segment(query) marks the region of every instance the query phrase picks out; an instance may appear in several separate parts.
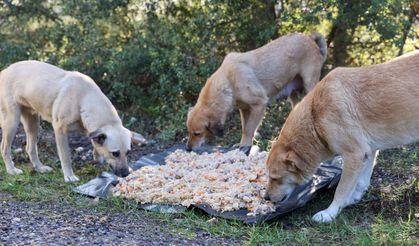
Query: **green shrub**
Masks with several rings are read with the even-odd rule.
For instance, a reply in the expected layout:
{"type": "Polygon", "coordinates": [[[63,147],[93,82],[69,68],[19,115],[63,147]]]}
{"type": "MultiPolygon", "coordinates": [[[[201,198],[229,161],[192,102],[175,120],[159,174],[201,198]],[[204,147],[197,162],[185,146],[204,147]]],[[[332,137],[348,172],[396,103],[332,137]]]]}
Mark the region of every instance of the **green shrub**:
{"type": "MultiPolygon", "coordinates": [[[[199,93],[206,80],[218,67],[227,53],[233,51],[247,51],[261,46],[278,36],[297,31],[301,32],[320,31],[329,39],[329,57],[325,67],[325,72],[340,64],[360,65],[381,62],[395,56],[400,53],[414,49],[414,38],[417,34],[416,19],[417,4],[413,1],[337,1],[294,1],[252,0],[248,1],[204,0],[160,0],[108,0],[94,1],[30,0],[26,1],[0,1],[0,69],[19,60],[32,59],[44,61],[71,70],[77,70],[92,77],[111,100],[123,113],[125,123],[136,130],[144,131],[163,140],[180,140],[186,136],[185,122],[187,109],[195,103],[199,93]]],[[[288,103],[282,103],[268,110],[256,141],[266,148],[270,140],[277,136],[289,110],[288,103]]],[[[235,112],[230,118],[227,135],[221,143],[226,144],[238,143],[240,136],[239,114],[235,112]]]]}

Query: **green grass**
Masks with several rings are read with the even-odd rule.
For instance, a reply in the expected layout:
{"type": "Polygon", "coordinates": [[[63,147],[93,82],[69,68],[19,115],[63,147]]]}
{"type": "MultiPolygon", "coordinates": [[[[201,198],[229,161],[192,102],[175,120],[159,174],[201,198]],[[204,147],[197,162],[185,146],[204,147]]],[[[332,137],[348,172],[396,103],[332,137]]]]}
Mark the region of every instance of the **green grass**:
{"type": "MultiPolygon", "coordinates": [[[[71,188],[77,185],[64,183],[61,171],[57,163],[53,161],[47,164],[54,167],[54,172],[46,174],[38,174],[26,163],[18,163],[18,167],[24,169],[24,174],[19,176],[11,176],[6,174],[4,164],[0,162],[0,193],[10,194],[0,199],[8,199],[39,202],[59,202],[72,204],[76,207],[92,207],[96,209],[111,212],[125,211],[129,210],[131,215],[140,217],[144,214],[162,222],[167,232],[191,238],[196,237],[196,232],[200,230],[206,231],[212,235],[234,238],[244,245],[417,245],[419,241],[419,228],[418,224],[419,216],[418,204],[419,200],[418,163],[419,144],[414,144],[401,148],[382,152],[379,158],[378,169],[385,174],[381,181],[371,187],[362,201],[358,204],[344,209],[335,222],[327,224],[317,224],[310,219],[314,213],[327,207],[332,199],[332,191],[321,195],[304,207],[284,217],[277,222],[258,225],[248,225],[240,222],[221,219],[209,220],[212,218],[197,211],[187,211],[182,214],[161,214],[136,210],[135,202],[117,198],[102,199],[97,203],[92,202],[92,199],[81,196],[72,192],[71,188]],[[391,192],[384,192],[383,187],[391,186],[391,192]]],[[[75,168],[77,174],[81,179],[80,184],[88,181],[101,172],[92,164],[88,163],[81,168],[75,168]]]]}

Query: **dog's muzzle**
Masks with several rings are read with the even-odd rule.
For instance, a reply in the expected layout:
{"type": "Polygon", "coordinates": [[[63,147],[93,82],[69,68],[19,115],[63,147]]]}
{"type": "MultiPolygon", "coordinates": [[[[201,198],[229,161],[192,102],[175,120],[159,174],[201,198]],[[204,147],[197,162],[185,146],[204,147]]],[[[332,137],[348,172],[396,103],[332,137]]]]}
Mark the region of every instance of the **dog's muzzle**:
{"type": "Polygon", "coordinates": [[[113,169],[111,166],[111,168],[116,176],[121,177],[127,177],[130,173],[128,168],[123,168],[113,169]]]}

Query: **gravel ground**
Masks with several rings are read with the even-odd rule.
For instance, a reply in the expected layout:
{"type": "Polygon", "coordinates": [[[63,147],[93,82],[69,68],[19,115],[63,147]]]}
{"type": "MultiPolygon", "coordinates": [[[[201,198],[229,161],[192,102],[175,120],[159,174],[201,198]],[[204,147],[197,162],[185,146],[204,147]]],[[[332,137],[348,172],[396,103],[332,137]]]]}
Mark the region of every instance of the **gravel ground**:
{"type": "Polygon", "coordinates": [[[145,215],[143,211],[136,211],[120,213],[113,212],[109,213],[98,211],[94,209],[84,208],[86,209],[75,208],[69,205],[57,203],[56,204],[9,201],[3,200],[0,206],[0,245],[121,245],[240,245],[236,240],[232,239],[213,236],[206,232],[201,230],[196,230],[196,236],[192,239],[183,236],[171,234],[166,225],[158,220],[145,215]]]}

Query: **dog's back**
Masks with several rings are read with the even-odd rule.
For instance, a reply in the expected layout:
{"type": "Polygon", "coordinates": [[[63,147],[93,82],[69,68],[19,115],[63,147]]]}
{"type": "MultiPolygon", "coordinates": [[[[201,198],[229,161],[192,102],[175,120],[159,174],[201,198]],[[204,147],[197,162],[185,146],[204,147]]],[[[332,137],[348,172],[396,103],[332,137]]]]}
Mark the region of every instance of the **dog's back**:
{"type": "Polygon", "coordinates": [[[34,61],[22,61],[11,65],[2,72],[0,79],[0,100],[4,105],[15,103],[30,108],[34,108],[38,111],[47,111],[43,108],[49,107],[57,96],[60,86],[59,82],[65,74],[65,71],[61,69],[45,63],[34,61]]]}
{"type": "Polygon", "coordinates": [[[374,148],[381,149],[388,148],[396,145],[407,144],[419,138],[419,50],[385,63],[358,68],[337,68],[319,83],[314,92],[313,109],[321,121],[331,123],[330,119],[337,120],[342,129],[362,129],[362,133],[374,148]]]}
{"type": "Polygon", "coordinates": [[[9,67],[2,71],[0,78],[0,87],[3,89],[0,93],[8,94],[12,93],[16,99],[23,97],[27,98],[33,95],[39,95],[39,97],[43,99],[50,98],[56,98],[57,94],[61,89],[76,83],[78,87],[85,87],[82,89],[93,88],[98,89],[98,88],[91,78],[78,72],[67,71],[55,66],[43,62],[28,60],[30,61],[23,61],[12,64],[9,67]]]}
{"type": "Polygon", "coordinates": [[[67,71],[49,64],[37,61],[21,61],[11,65],[2,72],[0,78],[0,106],[6,107],[15,104],[38,113],[46,120],[51,121],[53,104],[56,103],[56,99],[62,95],[70,100],[75,107],[79,104],[78,100],[82,99],[84,94],[92,90],[100,90],[90,77],[77,72],[67,71]]]}
{"type": "Polygon", "coordinates": [[[327,51],[324,39],[320,34],[314,33],[312,37],[299,33],[295,33],[280,37],[261,47],[247,52],[241,53],[234,52],[227,55],[224,60],[222,65],[219,70],[224,74],[235,74],[239,72],[231,72],[238,69],[241,72],[251,70],[263,86],[267,92],[269,97],[276,95],[283,86],[294,78],[298,74],[305,80],[304,83],[309,91],[319,81],[321,68],[323,65],[327,51]]]}

